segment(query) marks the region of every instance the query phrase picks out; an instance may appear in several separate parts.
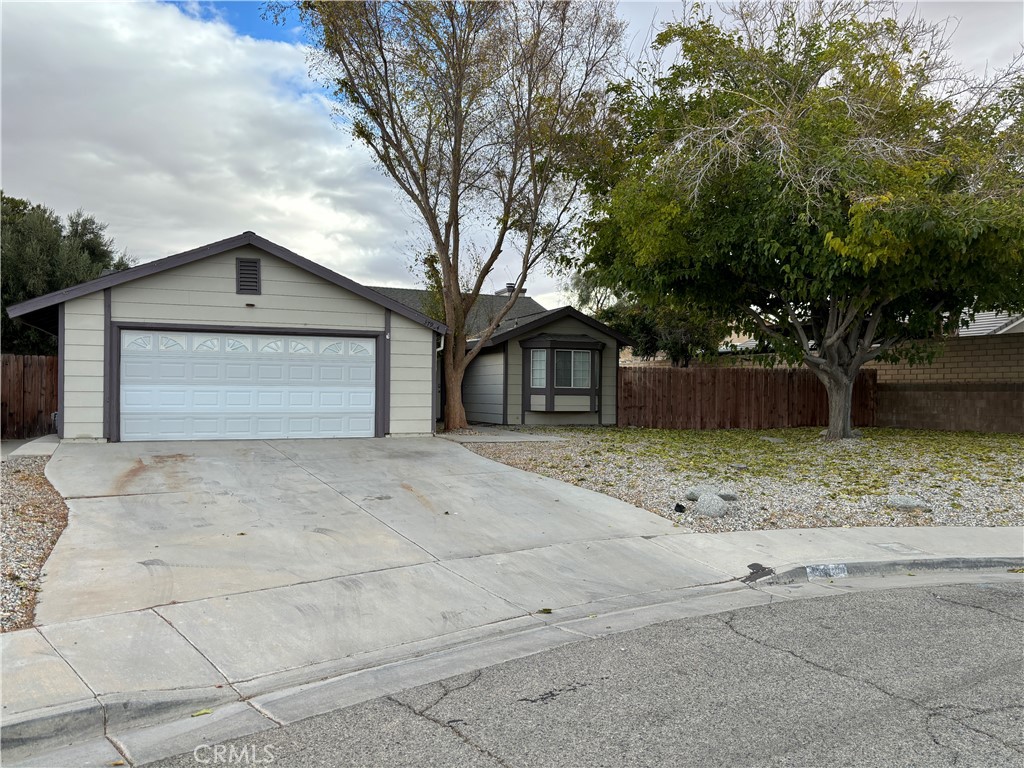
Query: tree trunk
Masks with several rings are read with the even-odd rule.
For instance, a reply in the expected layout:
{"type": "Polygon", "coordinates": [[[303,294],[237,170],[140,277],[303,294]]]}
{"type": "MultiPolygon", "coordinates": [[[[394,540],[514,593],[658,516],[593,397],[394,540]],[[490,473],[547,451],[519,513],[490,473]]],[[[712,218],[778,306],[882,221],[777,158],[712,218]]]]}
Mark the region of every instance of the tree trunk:
{"type": "Polygon", "coordinates": [[[856,375],[851,376],[840,373],[833,373],[824,380],[828,397],[829,421],[825,439],[830,441],[853,438],[852,423],[852,405],[853,385],[856,375]]]}
{"type": "Polygon", "coordinates": [[[447,335],[446,340],[446,346],[443,356],[444,364],[445,398],[444,421],[444,430],[448,431],[468,428],[468,423],[462,397],[462,386],[465,370],[465,340],[461,341],[462,346],[461,350],[455,345],[459,343],[454,335],[447,335]]]}

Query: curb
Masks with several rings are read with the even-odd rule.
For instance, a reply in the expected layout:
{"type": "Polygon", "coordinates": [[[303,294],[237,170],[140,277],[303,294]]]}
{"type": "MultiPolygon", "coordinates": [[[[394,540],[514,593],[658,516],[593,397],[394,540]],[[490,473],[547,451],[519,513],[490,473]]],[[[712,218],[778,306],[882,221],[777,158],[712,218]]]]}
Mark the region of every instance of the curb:
{"type": "Polygon", "coordinates": [[[275,689],[238,691],[231,685],[219,690],[198,689],[106,695],[80,702],[34,710],[3,718],[2,745],[7,762],[37,761],[48,754],[105,735],[118,742],[133,764],[143,764],[179,753],[163,751],[170,744],[191,738],[228,712],[246,717],[229,717],[218,737],[224,740],[348,706],[392,692],[570,644],[664,622],[767,604],[742,600],[749,595],[768,596],[764,591],[744,587],[814,584],[851,578],[879,577],[929,571],[961,572],[991,571],[993,575],[1024,568],[1024,557],[939,558],[819,563],[792,567],[743,586],[738,577],[731,582],[663,591],[661,600],[632,596],[604,601],[605,612],[593,614],[594,603],[567,607],[556,618],[492,635],[488,633],[461,642],[407,650],[413,653],[353,668],[275,689]],[[203,706],[215,707],[216,717],[192,722],[187,714],[203,706]],[[587,631],[587,621],[599,616],[612,625],[592,635],[587,631]],[[738,600],[738,604],[714,606],[715,602],[738,600]],[[260,713],[258,726],[251,721],[260,713]]]}
{"type": "Polygon", "coordinates": [[[951,558],[907,559],[883,561],[865,561],[811,564],[792,568],[775,574],[770,583],[781,585],[822,580],[895,575],[905,575],[909,572],[922,571],[1012,570],[1017,569],[1024,569],[1024,558],[978,557],[980,558],[951,558]]]}

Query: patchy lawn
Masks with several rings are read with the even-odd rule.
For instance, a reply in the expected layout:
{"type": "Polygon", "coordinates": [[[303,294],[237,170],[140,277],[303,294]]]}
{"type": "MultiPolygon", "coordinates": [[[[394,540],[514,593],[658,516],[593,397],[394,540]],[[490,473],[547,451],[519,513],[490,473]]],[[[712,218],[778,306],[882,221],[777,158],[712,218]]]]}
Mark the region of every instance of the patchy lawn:
{"type": "Polygon", "coordinates": [[[874,525],[891,526],[923,525],[1024,526],[1024,436],[884,429],[867,429],[859,440],[824,443],[820,437],[820,428],[700,431],[651,430],[631,428],[523,428],[525,432],[553,434],[565,439],[561,442],[531,443],[478,443],[466,445],[473,451],[504,463],[617,497],[699,531],[874,525]],[[705,482],[738,495],[723,518],[698,516],[694,503],[683,498],[689,488],[705,482]],[[895,508],[891,503],[895,495],[910,496],[924,503],[915,508],[895,508]]]}

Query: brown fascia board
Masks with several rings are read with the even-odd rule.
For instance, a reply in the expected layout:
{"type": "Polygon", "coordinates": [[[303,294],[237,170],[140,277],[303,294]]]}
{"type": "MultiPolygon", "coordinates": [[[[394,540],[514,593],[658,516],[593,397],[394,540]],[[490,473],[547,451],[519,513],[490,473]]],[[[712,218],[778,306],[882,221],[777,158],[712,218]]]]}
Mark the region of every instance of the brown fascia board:
{"type": "Polygon", "coordinates": [[[251,232],[247,231],[239,235],[105,276],[65,289],[19,303],[8,308],[8,316],[14,318],[54,306],[73,299],[171,269],[246,245],[251,245],[374,303],[391,310],[438,333],[446,333],[447,326],[411,308],[251,232]]]}
{"type": "MultiPolygon", "coordinates": [[[[543,313],[529,322],[493,335],[483,346],[487,348],[540,328],[554,321],[568,317],[580,321],[592,328],[615,339],[622,345],[629,346],[633,345],[633,340],[569,306],[566,306],[543,313]]],[[[477,345],[479,340],[470,340],[470,347],[477,345]]]]}

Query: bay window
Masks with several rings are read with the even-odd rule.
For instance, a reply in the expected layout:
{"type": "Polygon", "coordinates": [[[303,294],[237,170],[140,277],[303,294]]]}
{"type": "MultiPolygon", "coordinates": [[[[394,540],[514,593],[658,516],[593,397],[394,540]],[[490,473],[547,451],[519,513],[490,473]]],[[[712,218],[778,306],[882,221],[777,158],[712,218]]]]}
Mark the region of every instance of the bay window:
{"type": "Polygon", "coordinates": [[[604,342],[585,335],[568,335],[540,334],[519,342],[523,352],[523,412],[598,412],[600,407],[601,389],[600,383],[601,357],[604,342]]]}
{"type": "Polygon", "coordinates": [[[591,350],[555,350],[555,360],[554,383],[555,388],[589,389],[591,385],[591,350]]]}

